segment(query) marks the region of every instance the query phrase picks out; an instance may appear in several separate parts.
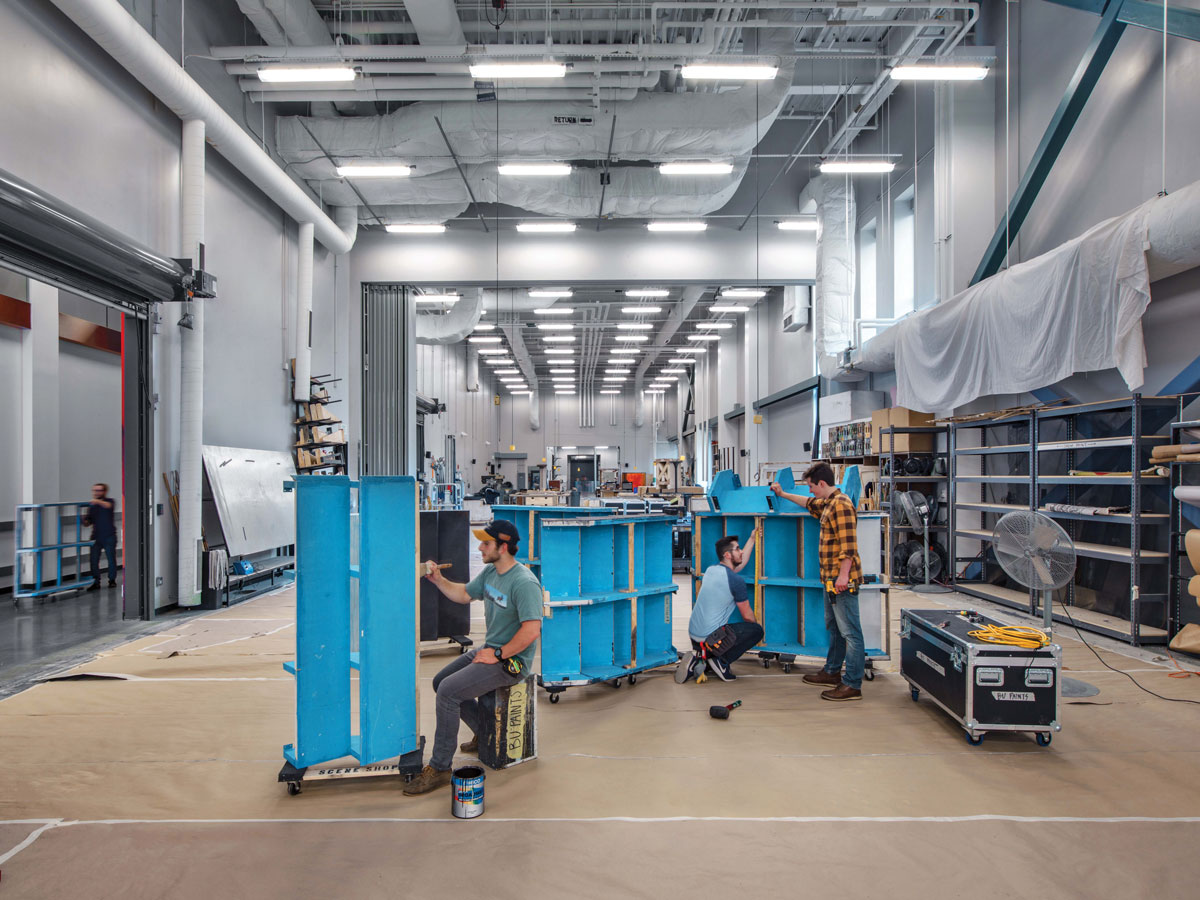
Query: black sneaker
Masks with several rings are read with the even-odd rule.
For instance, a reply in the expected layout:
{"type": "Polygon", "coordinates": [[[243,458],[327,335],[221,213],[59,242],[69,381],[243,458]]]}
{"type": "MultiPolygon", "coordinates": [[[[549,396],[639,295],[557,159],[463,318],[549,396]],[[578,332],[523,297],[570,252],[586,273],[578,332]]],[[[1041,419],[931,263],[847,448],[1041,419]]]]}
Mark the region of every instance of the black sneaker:
{"type": "Polygon", "coordinates": [[[100,590],[100,584],[97,582],[86,588],[86,592],[92,592],[100,590]]]}
{"type": "Polygon", "coordinates": [[[708,659],[708,668],[722,680],[728,682],[736,679],[736,675],[733,674],[728,664],[718,657],[712,657],[708,659]]]}

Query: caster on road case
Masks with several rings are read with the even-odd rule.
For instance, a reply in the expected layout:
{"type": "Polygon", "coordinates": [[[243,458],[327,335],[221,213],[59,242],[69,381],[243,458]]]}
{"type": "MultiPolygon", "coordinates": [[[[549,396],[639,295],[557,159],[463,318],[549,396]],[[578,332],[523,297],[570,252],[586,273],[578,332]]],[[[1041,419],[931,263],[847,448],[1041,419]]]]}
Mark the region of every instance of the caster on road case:
{"type": "Polygon", "coordinates": [[[549,695],[549,701],[551,704],[555,704],[559,702],[559,692],[554,692],[549,695]]]}
{"type": "Polygon", "coordinates": [[[611,686],[615,689],[620,689],[622,682],[622,678],[619,677],[610,682],[611,686]]]}
{"type": "Polygon", "coordinates": [[[966,742],[973,746],[978,746],[983,743],[984,737],[983,733],[977,736],[973,735],[969,732],[965,732],[964,734],[966,742]]]}
{"type": "Polygon", "coordinates": [[[1052,735],[1049,733],[1040,732],[1035,734],[1035,738],[1038,745],[1045,747],[1050,745],[1052,740],[1052,735]]]}
{"type": "Polygon", "coordinates": [[[637,674],[631,674],[628,679],[631,687],[637,683],[637,674]]]}
{"type": "Polygon", "coordinates": [[[298,782],[290,781],[286,783],[287,791],[290,796],[295,796],[300,794],[302,790],[301,784],[298,782]]]}

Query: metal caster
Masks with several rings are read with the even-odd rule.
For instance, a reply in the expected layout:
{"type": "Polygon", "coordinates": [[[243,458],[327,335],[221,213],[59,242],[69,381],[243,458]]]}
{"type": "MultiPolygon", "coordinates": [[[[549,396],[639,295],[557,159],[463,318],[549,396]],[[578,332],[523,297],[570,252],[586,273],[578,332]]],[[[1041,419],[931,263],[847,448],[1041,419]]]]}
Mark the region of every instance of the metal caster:
{"type": "Polygon", "coordinates": [[[792,668],[791,664],[787,663],[783,663],[781,666],[782,670],[785,674],[789,674],[792,668]]]}
{"type": "Polygon", "coordinates": [[[637,674],[631,674],[628,679],[630,686],[634,686],[637,682],[637,674]]]}
{"type": "Polygon", "coordinates": [[[287,782],[287,791],[290,796],[300,795],[302,788],[299,782],[287,782]]]}
{"type": "Polygon", "coordinates": [[[869,668],[864,671],[864,676],[865,680],[869,681],[873,681],[875,678],[875,674],[873,670],[869,668]]]}
{"type": "Polygon", "coordinates": [[[910,689],[910,695],[913,702],[918,702],[920,694],[920,690],[914,687],[910,689]]]}
{"type": "Polygon", "coordinates": [[[984,735],[974,736],[968,732],[964,732],[966,742],[973,746],[978,746],[984,741],[984,735]]]}
{"type": "Polygon", "coordinates": [[[1049,733],[1042,733],[1040,732],[1035,734],[1035,738],[1038,745],[1045,747],[1050,745],[1052,740],[1052,735],[1049,733]]]}
{"type": "Polygon", "coordinates": [[[611,682],[614,689],[620,689],[622,682],[622,678],[618,678],[611,682]]]}
{"type": "Polygon", "coordinates": [[[551,704],[555,704],[559,702],[559,692],[554,692],[549,695],[549,701],[551,704]]]}
{"type": "Polygon", "coordinates": [[[762,666],[765,670],[770,668],[770,660],[763,658],[761,661],[762,666]]]}

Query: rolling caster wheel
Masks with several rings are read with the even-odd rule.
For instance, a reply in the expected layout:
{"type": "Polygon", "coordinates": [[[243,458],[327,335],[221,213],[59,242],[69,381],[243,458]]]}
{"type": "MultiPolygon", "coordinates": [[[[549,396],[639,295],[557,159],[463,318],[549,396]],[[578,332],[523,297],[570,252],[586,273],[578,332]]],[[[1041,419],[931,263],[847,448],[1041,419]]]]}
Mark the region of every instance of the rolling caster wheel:
{"type": "Polygon", "coordinates": [[[770,660],[763,658],[765,659],[761,659],[762,666],[765,670],[770,668],[770,660]]]}
{"type": "Polygon", "coordinates": [[[789,675],[792,668],[791,664],[785,663],[781,666],[783,672],[789,675]]]}
{"type": "Polygon", "coordinates": [[[634,686],[637,682],[637,674],[631,674],[628,679],[630,686],[634,686]]]}
{"type": "Polygon", "coordinates": [[[622,684],[622,679],[617,677],[612,683],[613,689],[619,689],[622,684]]]}
{"type": "Polygon", "coordinates": [[[968,732],[964,736],[967,743],[973,746],[979,746],[984,741],[984,735],[973,736],[968,732]]]}
{"type": "Polygon", "coordinates": [[[910,695],[913,702],[918,702],[920,694],[920,690],[914,687],[910,689],[910,695]]]}
{"type": "Polygon", "coordinates": [[[865,669],[864,676],[865,680],[872,681],[876,678],[873,669],[865,669]]]}
{"type": "Polygon", "coordinates": [[[559,702],[559,693],[555,692],[549,695],[549,703],[555,704],[559,702]]]}
{"type": "Polygon", "coordinates": [[[1050,745],[1052,740],[1052,735],[1049,733],[1037,733],[1035,736],[1037,744],[1044,747],[1050,745]]]}
{"type": "Polygon", "coordinates": [[[297,782],[287,782],[287,791],[290,796],[295,796],[301,793],[301,785],[297,782]]]}

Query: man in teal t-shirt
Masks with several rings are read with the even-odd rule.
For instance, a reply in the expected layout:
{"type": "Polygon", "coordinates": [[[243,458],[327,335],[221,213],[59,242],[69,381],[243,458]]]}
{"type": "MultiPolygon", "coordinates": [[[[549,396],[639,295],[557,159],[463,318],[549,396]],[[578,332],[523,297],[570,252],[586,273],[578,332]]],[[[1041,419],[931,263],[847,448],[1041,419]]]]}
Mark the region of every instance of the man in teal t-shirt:
{"type": "Polygon", "coordinates": [[[487,528],[474,530],[486,568],[466,585],[444,579],[435,563],[426,563],[427,577],[450,601],[467,604],[474,600],[484,600],[486,629],[484,646],[461,655],[435,676],[437,724],[430,762],[417,777],[403,789],[406,794],[422,794],[450,782],[454,751],[461,718],[477,737],[462,745],[464,752],[476,752],[481,718],[478,696],[519,682],[530,672],[541,627],[543,591],[535,575],[515,559],[521,537],[515,525],[508,520],[494,520],[487,528]]]}

